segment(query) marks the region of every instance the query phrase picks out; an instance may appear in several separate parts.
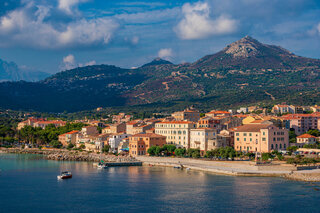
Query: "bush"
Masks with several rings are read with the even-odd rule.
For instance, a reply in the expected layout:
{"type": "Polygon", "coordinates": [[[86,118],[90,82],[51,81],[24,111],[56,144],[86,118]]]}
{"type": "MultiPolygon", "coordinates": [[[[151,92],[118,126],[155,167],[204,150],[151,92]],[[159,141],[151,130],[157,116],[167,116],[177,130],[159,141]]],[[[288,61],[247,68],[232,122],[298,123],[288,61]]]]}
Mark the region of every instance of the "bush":
{"type": "Polygon", "coordinates": [[[50,142],[50,145],[55,148],[61,148],[62,146],[61,142],[56,140],[54,140],[50,142]]]}
{"type": "Polygon", "coordinates": [[[181,157],[185,155],[186,151],[186,149],[184,148],[176,148],[174,152],[176,156],[180,156],[181,157]]]}
{"type": "Polygon", "coordinates": [[[151,146],[147,151],[150,156],[155,156],[155,154],[156,146],[151,146]]]}
{"type": "Polygon", "coordinates": [[[86,148],[84,144],[81,144],[79,147],[79,149],[85,149],[86,148]]]}
{"type": "Polygon", "coordinates": [[[102,150],[103,153],[108,153],[110,149],[110,146],[109,145],[105,145],[102,150]]]}
{"type": "Polygon", "coordinates": [[[72,149],[74,146],[74,144],[70,143],[67,145],[67,149],[72,149]]]}
{"type": "Polygon", "coordinates": [[[270,160],[268,159],[273,159],[273,156],[269,153],[262,153],[262,160],[265,161],[270,160]]]}

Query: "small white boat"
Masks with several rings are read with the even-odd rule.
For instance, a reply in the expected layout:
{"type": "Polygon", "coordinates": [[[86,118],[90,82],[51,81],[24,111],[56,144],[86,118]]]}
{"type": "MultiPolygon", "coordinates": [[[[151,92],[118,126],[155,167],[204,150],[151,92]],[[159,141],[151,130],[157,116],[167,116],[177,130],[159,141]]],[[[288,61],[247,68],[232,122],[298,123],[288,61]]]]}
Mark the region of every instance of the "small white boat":
{"type": "Polygon", "coordinates": [[[67,179],[72,178],[72,173],[68,171],[64,171],[66,172],[62,172],[60,176],[59,174],[57,177],[59,180],[62,179],[67,179]]]}
{"type": "Polygon", "coordinates": [[[99,169],[104,169],[108,167],[106,164],[99,163],[97,167],[99,169]]]}

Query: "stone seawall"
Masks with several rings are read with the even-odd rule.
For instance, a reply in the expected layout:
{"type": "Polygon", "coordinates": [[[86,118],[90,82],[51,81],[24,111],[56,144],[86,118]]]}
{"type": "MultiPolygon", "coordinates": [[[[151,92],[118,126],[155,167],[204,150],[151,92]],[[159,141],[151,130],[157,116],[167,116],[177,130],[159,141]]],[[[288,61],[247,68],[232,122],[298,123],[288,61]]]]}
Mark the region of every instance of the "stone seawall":
{"type": "Polygon", "coordinates": [[[38,154],[43,155],[44,158],[49,160],[68,161],[81,161],[100,162],[98,161],[102,160],[105,162],[134,162],[138,161],[134,158],[129,156],[120,156],[110,155],[91,153],[84,151],[81,152],[72,150],[72,151],[67,150],[53,149],[41,149],[43,150],[37,149],[12,149],[8,148],[10,149],[0,149],[0,152],[6,153],[23,154],[38,154]]]}

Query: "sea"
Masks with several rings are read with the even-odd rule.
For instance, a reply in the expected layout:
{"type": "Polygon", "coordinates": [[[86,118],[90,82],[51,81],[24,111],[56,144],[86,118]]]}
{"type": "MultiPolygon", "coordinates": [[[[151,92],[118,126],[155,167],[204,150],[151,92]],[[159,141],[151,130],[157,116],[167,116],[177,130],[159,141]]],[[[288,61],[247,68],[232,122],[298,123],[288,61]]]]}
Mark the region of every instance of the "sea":
{"type": "Polygon", "coordinates": [[[64,162],[45,160],[41,155],[19,154],[0,154],[0,212],[21,212],[25,213],[40,212],[160,212],[278,212],[320,212],[320,183],[310,183],[293,181],[274,177],[241,177],[225,176],[190,170],[188,171],[164,167],[151,167],[147,166],[135,167],[110,167],[99,171],[92,163],[84,162],[64,162]],[[57,175],[66,170],[71,171],[73,175],[73,179],[58,180],[57,175]]]}

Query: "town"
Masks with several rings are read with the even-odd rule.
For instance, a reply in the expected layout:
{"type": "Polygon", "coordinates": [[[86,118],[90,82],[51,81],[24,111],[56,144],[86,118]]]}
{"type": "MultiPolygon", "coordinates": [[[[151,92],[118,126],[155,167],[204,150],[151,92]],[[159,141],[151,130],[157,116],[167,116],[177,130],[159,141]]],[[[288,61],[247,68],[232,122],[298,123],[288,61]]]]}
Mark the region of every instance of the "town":
{"type": "MultiPolygon", "coordinates": [[[[1,131],[1,145],[9,147],[16,146],[26,148],[58,148],[77,149],[90,152],[129,155],[133,157],[147,155],[155,156],[164,155],[180,156],[187,155],[196,158],[211,156],[214,150],[232,148],[232,152],[224,156],[216,156],[227,160],[239,155],[243,155],[251,157],[269,159],[272,153],[280,159],[280,155],[300,155],[310,158],[317,158],[320,154],[319,143],[320,137],[320,106],[303,107],[283,104],[273,106],[271,111],[257,106],[243,107],[237,110],[214,110],[205,113],[201,113],[193,107],[158,118],[133,119],[132,115],[122,113],[111,115],[109,120],[105,119],[94,120],[88,119],[68,121],[56,120],[50,120],[43,118],[28,117],[17,124],[16,133],[12,133],[12,128],[9,132],[1,131]]],[[[103,108],[97,108],[97,112],[103,108]]]]}

